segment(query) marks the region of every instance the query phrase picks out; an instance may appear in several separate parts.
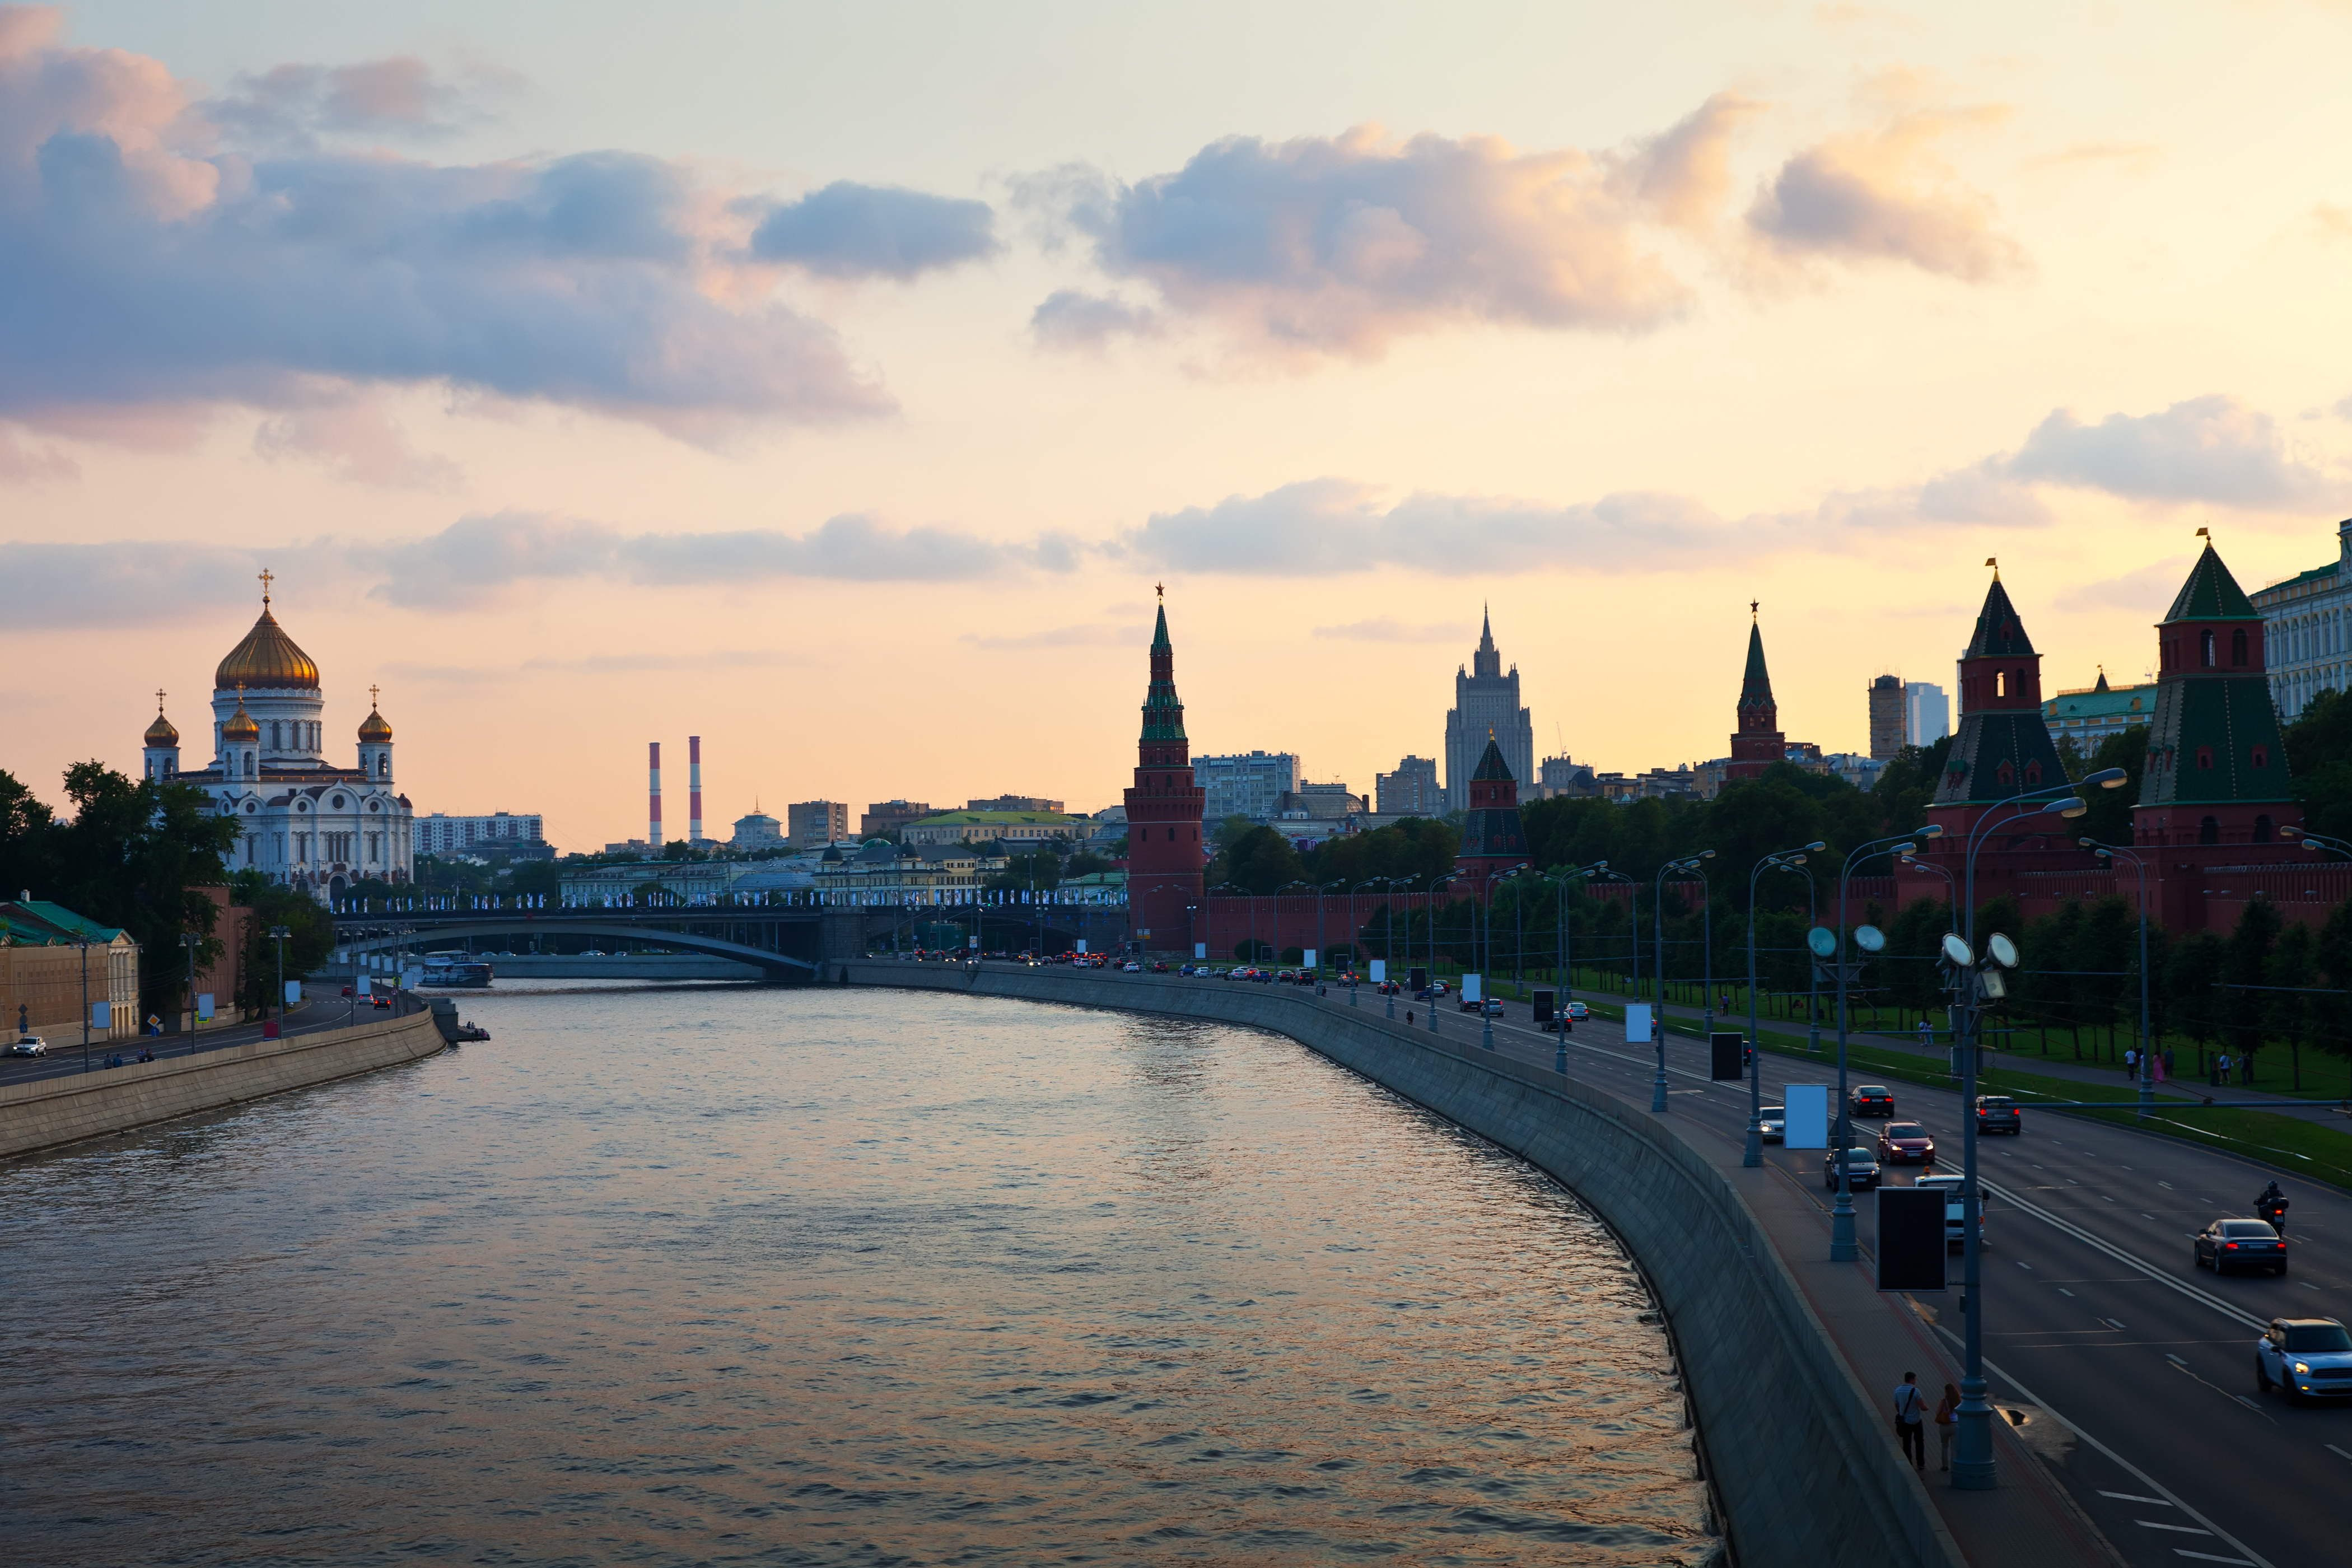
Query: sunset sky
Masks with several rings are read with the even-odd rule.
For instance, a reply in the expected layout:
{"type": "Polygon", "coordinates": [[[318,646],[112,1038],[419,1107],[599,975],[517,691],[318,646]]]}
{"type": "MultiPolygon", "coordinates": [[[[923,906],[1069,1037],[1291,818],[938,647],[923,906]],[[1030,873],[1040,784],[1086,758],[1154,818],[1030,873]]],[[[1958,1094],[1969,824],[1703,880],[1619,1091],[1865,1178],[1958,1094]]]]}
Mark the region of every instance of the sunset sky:
{"type": "Polygon", "coordinates": [[[123,4],[0,9],[0,763],[54,799],[64,765],[94,755],[133,772],[156,687],[185,736],[202,736],[213,666],[251,624],[267,566],[283,625],[321,665],[338,757],[379,684],[418,811],[541,811],[564,849],[642,833],[645,742],[703,736],[710,824],[795,800],[1049,794],[1085,810],[1115,802],[1132,765],[1154,584],[1164,582],[1194,752],[1285,749],[1360,791],[1405,752],[1433,755],[1485,601],[1533,709],[1538,748],[1626,772],[1722,755],[1757,598],[1786,732],[1838,750],[1866,745],[1865,683],[1882,670],[1947,685],[1995,554],[2055,689],[2140,675],[2202,524],[2247,588],[2329,560],[2352,500],[2352,6],[2283,0],[2120,5],[1022,5],[123,4]]]}

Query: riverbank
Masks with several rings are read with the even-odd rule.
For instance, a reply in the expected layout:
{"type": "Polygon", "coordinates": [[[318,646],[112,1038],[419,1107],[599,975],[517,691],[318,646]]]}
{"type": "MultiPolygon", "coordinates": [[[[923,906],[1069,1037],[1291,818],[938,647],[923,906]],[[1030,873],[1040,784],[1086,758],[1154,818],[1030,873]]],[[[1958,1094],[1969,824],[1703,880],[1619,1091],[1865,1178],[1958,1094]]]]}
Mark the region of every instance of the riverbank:
{"type": "Polygon", "coordinates": [[[381,1069],[436,1055],[449,1044],[430,1009],[395,1019],[375,1020],[341,1029],[323,1030],[81,1074],[47,1078],[0,1087],[0,1160],[381,1069]]]}

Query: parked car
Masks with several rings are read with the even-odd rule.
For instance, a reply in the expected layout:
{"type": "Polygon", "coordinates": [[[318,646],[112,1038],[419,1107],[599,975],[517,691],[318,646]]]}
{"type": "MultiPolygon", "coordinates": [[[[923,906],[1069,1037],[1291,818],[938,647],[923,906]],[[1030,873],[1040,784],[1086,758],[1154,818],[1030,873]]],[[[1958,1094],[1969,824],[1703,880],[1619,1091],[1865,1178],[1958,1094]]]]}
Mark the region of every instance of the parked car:
{"type": "MultiPolygon", "coordinates": [[[[1963,1250],[1965,1235],[1963,1187],[1964,1178],[1958,1173],[1937,1174],[1923,1173],[1914,1184],[1915,1187],[1946,1192],[1945,1226],[1948,1251],[1963,1250]]],[[[1979,1244],[1980,1247],[1990,1247],[1985,1226],[1984,1204],[1979,1194],[1979,1244]]]]}
{"type": "Polygon", "coordinates": [[[1998,1132],[2021,1136],[2021,1110],[2011,1097],[2005,1096],[1979,1096],[1976,1104],[1978,1131],[1980,1135],[1998,1132]]]}
{"type": "Polygon", "coordinates": [[[2284,1390],[2291,1403],[2304,1398],[2352,1397],[2352,1336],[2342,1323],[2333,1319],[2273,1319],[2255,1348],[2255,1373],[2258,1389],[2265,1393],[2274,1386],[2284,1390]]]}
{"type": "Polygon", "coordinates": [[[1856,1116],[1894,1115],[1895,1100],[1891,1089],[1884,1086],[1864,1085],[1854,1088],[1851,1096],[1851,1113],[1856,1116]]]}
{"type": "Polygon", "coordinates": [[[1933,1138],[1922,1125],[1909,1121],[1891,1121],[1877,1134],[1877,1157],[1885,1163],[1917,1163],[1931,1167],[1936,1162],[1936,1150],[1933,1138]]]}
{"type": "Polygon", "coordinates": [[[36,1058],[47,1056],[47,1046],[44,1038],[35,1035],[26,1034],[21,1036],[8,1047],[7,1054],[12,1057],[36,1058]]]}
{"type": "MultiPolygon", "coordinates": [[[[1874,1188],[1880,1184],[1881,1171],[1870,1147],[1857,1142],[1846,1150],[1847,1185],[1850,1191],[1874,1188]]],[[[1832,1149],[1825,1154],[1823,1169],[1826,1189],[1834,1192],[1838,1184],[1838,1152],[1832,1149]]]]}
{"type": "Polygon", "coordinates": [[[1784,1107],[1778,1105],[1767,1105],[1760,1108],[1760,1141],[1767,1142],[1783,1142],[1785,1139],[1786,1115],[1784,1107]]]}
{"type": "Polygon", "coordinates": [[[2193,1260],[2196,1267],[2211,1267],[2218,1277],[2235,1269],[2267,1268],[2284,1277],[2288,1268],[2287,1242],[2271,1225],[2260,1219],[2217,1219],[2193,1238],[2193,1260]]]}

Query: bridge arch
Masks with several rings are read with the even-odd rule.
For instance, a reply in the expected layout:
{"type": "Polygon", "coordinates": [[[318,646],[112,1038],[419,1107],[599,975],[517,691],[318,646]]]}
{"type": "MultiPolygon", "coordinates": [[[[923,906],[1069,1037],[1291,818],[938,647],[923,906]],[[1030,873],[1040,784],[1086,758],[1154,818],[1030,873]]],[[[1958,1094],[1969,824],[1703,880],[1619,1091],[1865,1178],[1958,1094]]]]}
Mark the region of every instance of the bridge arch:
{"type": "MultiPolygon", "coordinates": [[[[351,953],[382,952],[403,949],[424,949],[445,941],[486,937],[562,935],[608,938],[625,942],[656,941],[665,946],[729,959],[803,979],[817,973],[817,963],[770,950],[688,931],[675,931],[638,922],[530,919],[523,913],[501,914],[482,910],[477,919],[440,921],[380,935],[338,935],[338,947],[351,953]]],[[[337,922],[368,930],[387,923],[385,916],[352,916],[337,922]]]]}

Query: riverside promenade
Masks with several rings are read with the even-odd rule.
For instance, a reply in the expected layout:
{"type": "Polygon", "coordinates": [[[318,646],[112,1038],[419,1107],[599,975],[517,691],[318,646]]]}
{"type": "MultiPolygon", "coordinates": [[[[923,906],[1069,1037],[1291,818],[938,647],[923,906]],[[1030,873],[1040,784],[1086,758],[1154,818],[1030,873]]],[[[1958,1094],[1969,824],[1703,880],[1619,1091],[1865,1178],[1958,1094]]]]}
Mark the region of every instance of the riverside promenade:
{"type": "Polygon", "coordinates": [[[1370,990],[1356,995],[1166,975],[871,961],[827,963],[824,983],[898,986],[1221,1021],[1276,1030],[1527,1159],[1573,1191],[1620,1236],[1667,1315],[1704,1463],[1743,1568],[1774,1564],[2112,1564],[2126,1561],[2007,1421],[1995,1426],[1998,1490],[1958,1492],[1902,1461],[1890,1426],[1891,1390],[1906,1370],[1930,1388],[1958,1378],[1932,1310],[1876,1291],[1872,1262],[1831,1264],[1827,1208],[1782,1161],[1743,1169],[1741,1142],[1715,1120],[1654,1112],[1571,1056],[1571,1072],[1556,1072],[1549,1042],[1498,1030],[1496,1050],[1482,1049],[1477,1019],[1448,1012],[1433,1034],[1422,1009],[1411,1027],[1370,990]]]}

